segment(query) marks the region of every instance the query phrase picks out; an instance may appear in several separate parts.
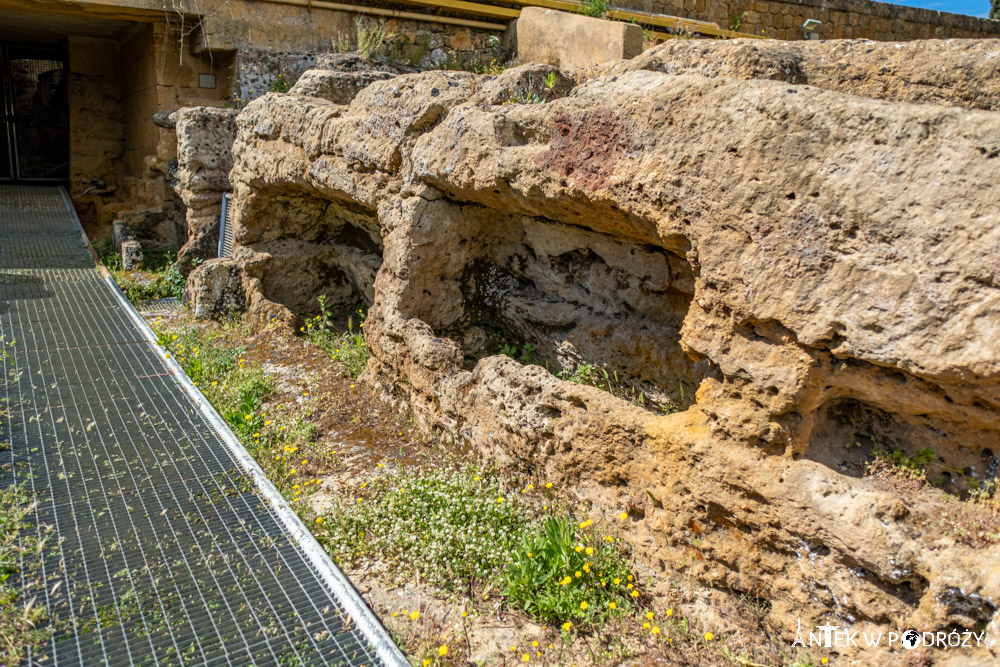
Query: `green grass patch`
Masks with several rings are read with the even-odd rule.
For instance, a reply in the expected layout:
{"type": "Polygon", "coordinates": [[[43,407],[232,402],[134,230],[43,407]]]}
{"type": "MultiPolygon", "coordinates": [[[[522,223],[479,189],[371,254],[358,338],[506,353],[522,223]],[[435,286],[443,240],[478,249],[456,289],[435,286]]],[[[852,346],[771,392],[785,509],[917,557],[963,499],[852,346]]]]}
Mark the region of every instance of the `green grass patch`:
{"type": "Polygon", "coordinates": [[[266,412],[264,404],[274,397],[276,380],[259,364],[245,360],[243,348],[228,343],[222,335],[209,330],[187,327],[170,330],[158,330],[154,327],[159,343],[180,365],[219,413],[276,486],[295,504],[299,504],[303,491],[311,491],[320,482],[314,475],[332,464],[334,454],[325,451],[315,442],[316,428],[309,418],[309,406],[278,405],[266,412]]]}
{"type": "Polygon", "coordinates": [[[414,575],[452,596],[501,594],[510,608],[522,610],[534,619],[571,629],[597,627],[609,619],[635,612],[642,598],[619,541],[595,528],[591,520],[577,521],[563,511],[556,517],[547,503],[541,512],[522,499],[534,491],[530,486],[518,491],[512,484],[466,467],[458,470],[402,471],[389,473],[355,490],[354,496],[337,502],[331,512],[317,519],[316,535],[337,560],[353,564],[368,557],[389,564],[389,574],[402,581],[413,579],[414,575]]]}
{"type": "Polygon", "coordinates": [[[346,323],[342,326],[338,326],[338,322],[344,322],[344,317],[336,318],[327,303],[327,297],[322,294],[319,298],[320,313],[307,321],[300,330],[308,340],[325,350],[332,358],[345,366],[350,377],[357,378],[364,370],[371,355],[363,337],[363,330],[366,314],[363,308],[356,308],[346,315],[346,323]]]}
{"type": "Polygon", "coordinates": [[[51,626],[44,625],[48,619],[48,611],[33,598],[27,600],[9,582],[11,576],[20,573],[23,580],[29,572],[21,573],[21,566],[28,571],[37,566],[44,545],[35,538],[24,533],[32,526],[29,519],[34,509],[34,503],[30,493],[18,484],[0,491],[0,664],[16,665],[24,660],[27,650],[48,641],[52,633],[51,626]]]}
{"type": "Polygon", "coordinates": [[[96,248],[101,261],[130,301],[134,303],[161,298],[181,298],[187,278],[174,266],[177,258],[176,251],[153,251],[143,250],[143,270],[127,271],[123,268],[120,252],[116,251],[109,238],[96,248]]]}
{"type": "MultiPolygon", "coordinates": [[[[606,369],[589,363],[581,363],[575,367],[564,370],[558,373],[558,378],[583,385],[592,386],[602,390],[642,408],[664,415],[677,412],[679,408],[671,400],[659,401],[651,400],[646,394],[624,379],[615,371],[610,372],[606,369]]],[[[683,400],[683,384],[679,388],[683,400]]]]}

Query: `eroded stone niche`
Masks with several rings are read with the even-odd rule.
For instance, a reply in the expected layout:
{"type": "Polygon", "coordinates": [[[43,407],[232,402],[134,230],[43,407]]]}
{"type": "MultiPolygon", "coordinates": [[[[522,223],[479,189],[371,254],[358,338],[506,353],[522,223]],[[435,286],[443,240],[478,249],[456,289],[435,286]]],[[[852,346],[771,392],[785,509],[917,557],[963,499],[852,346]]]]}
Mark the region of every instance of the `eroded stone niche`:
{"type": "Polygon", "coordinates": [[[238,243],[256,253],[253,274],[259,278],[261,291],[266,299],[283,305],[296,314],[315,314],[319,309],[318,296],[326,296],[328,305],[334,308],[353,305],[361,301],[370,304],[374,297],[373,287],[375,276],[382,262],[382,243],[375,211],[351,201],[324,199],[315,194],[292,189],[272,190],[264,189],[247,199],[241,214],[243,220],[254,220],[256,224],[239,228],[238,243]]]}
{"type": "Polygon", "coordinates": [[[675,409],[689,406],[703,378],[718,375],[710,360],[694,361],[680,347],[680,330],[694,293],[694,273],[689,263],[675,252],[647,242],[597,232],[586,227],[534,216],[506,214],[480,205],[440,199],[422,219],[435,221],[425,231],[435,242],[418,246],[410,257],[415,274],[435,277],[425,281],[411,279],[400,305],[402,315],[426,321],[436,333],[461,343],[465,367],[470,370],[481,357],[499,352],[505,346],[513,347],[521,360],[542,366],[554,374],[571,374],[585,363],[611,375],[604,382],[613,382],[650,409],[675,409]]]}

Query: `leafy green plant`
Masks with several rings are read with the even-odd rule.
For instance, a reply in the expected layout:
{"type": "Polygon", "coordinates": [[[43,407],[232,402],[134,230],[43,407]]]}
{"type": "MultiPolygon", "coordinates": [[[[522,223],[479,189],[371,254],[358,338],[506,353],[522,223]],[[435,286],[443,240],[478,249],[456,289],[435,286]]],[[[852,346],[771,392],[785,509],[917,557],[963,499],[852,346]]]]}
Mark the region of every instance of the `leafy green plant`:
{"type": "Polygon", "coordinates": [[[364,339],[363,330],[366,315],[363,308],[359,308],[346,319],[346,331],[336,329],[335,320],[325,295],[321,295],[318,299],[320,307],[320,312],[299,329],[312,342],[324,349],[335,360],[344,364],[350,376],[356,378],[363,372],[371,355],[364,339]],[[356,317],[359,329],[354,329],[356,317]]]}
{"type": "Polygon", "coordinates": [[[626,561],[613,544],[594,534],[589,520],[577,525],[564,518],[548,517],[542,523],[541,528],[523,537],[514,550],[511,565],[504,570],[504,591],[510,603],[533,616],[554,624],[594,625],[629,612],[635,607],[639,595],[626,561]]]}
{"type": "Polygon", "coordinates": [[[582,0],[582,11],[587,16],[598,18],[602,17],[608,10],[608,5],[606,0],[582,0]]]}
{"type": "Polygon", "coordinates": [[[270,81],[269,86],[270,92],[277,93],[286,93],[290,90],[290,86],[287,80],[281,72],[275,78],[270,81]]]}
{"type": "Polygon", "coordinates": [[[175,266],[177,258],[176,251],[143,251],[143,270],[124,271],[120,254],[116,250],[110,240],[106,239],[97,249],[101,261],[110,272],[112,277],[132,303],[155,299],[172,297],[181,298],[187,279],[175,266]]]}
{"type": "Polygon", "coordinates": [[[739,31],[743,23],[746,19],[747,15],[746,11],[735,12],[731,17],[731,30],[735,32],[739,31]]]}
{"type": "Polygon", "coordinates": [[[537,349],[531,343],[527,342],[523,343],[520,348],[505,342],[503,343],[498,351],[501,354],[526,364],[532,363],[533,356],[537,349]]]}
{"type": "Polygon", "coordinates": [[[871,454],[875,461],[868,466],[871,473],[875,468],[883,469],[888,468],[889,472],[915,480],[925,480],[928,466],[936,460],[932,449],[923,449],[916,451],[912,457],[908,455],[900,448],[886,449],[877,444],[871,454]]]}

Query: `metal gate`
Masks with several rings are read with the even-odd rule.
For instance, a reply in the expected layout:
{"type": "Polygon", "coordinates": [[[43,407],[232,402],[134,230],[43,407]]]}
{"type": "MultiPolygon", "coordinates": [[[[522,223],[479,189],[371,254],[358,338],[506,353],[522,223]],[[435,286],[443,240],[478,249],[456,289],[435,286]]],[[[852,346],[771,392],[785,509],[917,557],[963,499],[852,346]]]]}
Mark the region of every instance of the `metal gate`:
{"type": "Polygon", "coordinates": [[[0,149],[0,182],[60,182],[68,179],[69,167],[69,129],[68,125],[67,80],[64,55],[61,49],[0,43],[0,149]]]}

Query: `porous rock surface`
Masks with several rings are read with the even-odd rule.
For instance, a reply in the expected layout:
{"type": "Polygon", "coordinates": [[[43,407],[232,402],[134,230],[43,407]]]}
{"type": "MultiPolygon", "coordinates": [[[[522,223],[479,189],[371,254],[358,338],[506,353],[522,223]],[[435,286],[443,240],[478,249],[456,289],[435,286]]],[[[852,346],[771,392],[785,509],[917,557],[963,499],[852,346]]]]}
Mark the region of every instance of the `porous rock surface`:
{"type": "Polygon", "coordinates": [[[692,41],[670,40],[630,60],[603,64],[577,75],[582,76],[611,75],[640,69],[676,74],[698,74],[703,76],[745,79],[767,79],[796,84],[806,84],[830,90],[889,101],[924,103],[1000,111],[1000,43],[996,40],[919,40],[897,43],[887,43],[864,40],[783,41],[738,39],[719,42],[703,40],[692,41]]]}
{"type": "Polygon", "coordinates": [[[216,257],[218,252],[220,217],[223,195],[230,190],[229,172],[232,168],[232,146],[235,140],[237,110],[211,107],[185,107],[169,116],[177,135],[177,170],[174,188],[186,208],[187,241],[178,252],[177,266],[186,273],[191,270],[194,260],[203,260],[216,257]]]}
{"type": "MultiPolygon", "coordinates": [[[[934,450],[936,467],[986,479],[995,473],[1000,434],[1000,184],[1000,117],[975,66],[965,93],[953,79],[933,95],[897,102],[907,86],[797,85],[765,74],[772,65],[746,65],[761,75],[741,75],[740,43],[674,42],[657,57],[714,65],[641,66],[633,61],[564,86],[542,104],[507,103],[526,70],[514,68],[495,78],[431,71],[374,82],[345,105],[297,95],[266,95],[241,112],[234,151],[235,237],[247,307],[258,319],[294,322],[325,293],[335,304],[368,301],[369,377],[405,392],[420,418],[471,442],[485,455],[515,469],[569,482],[616,515],[625,506],[630,518],[626,536],[646,560],[681,569],[713,585],[764,597],[792,639],[796,622],[929,631],[985,626],[989,645],[962,656],[990,660],[1000,655],[1000,546],[976,546],[947,531],[938,492],[913,497],[859,473],[857,456],[876,446],[934,450]],[[607,369],[649,401],[641,406],[554,375],[584,363],[607,369]],[[531,365],[495,354],[500,342],[532,345],[531,365]],[[665,416],[647,408],[666,405],[679,409],[665,416]]],[[[863,43],[790,56],[812,81],[840,81],[865,51],[895,63],[896,45],[863,43]]],[[[925,60],[929,71],[991,46],[929,41],[909,56],[925,60]]],[[[865,653],[867,665],[893,657],[865,653]]],[[[205,281],[210,261],[192,279],[205,281]]]]}

